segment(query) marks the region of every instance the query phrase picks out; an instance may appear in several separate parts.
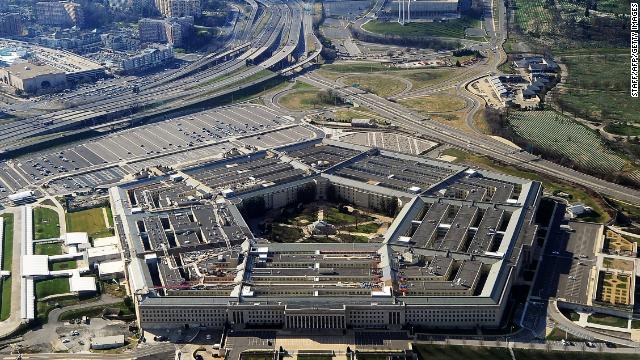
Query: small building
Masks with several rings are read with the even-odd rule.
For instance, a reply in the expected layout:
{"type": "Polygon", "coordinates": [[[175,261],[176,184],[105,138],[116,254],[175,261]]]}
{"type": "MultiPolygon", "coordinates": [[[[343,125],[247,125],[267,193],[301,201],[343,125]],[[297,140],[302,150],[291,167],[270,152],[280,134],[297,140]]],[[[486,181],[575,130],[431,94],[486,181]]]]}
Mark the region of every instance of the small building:
{"type": "Polygon", "coordinates": [[[146,70],[154,68],[168,61],[173,60],[175,55],[172,46],[168,46],[155,44],[130,57],[123,59],[120,63],[119,68],[121,72],[128,73],[146,70]]]}
{"type": "Polygon", "coordinates": [[[48,65],[39,65],[27,62],[15,63],[6,68],[0,68],[0,82],[15,88],[17,93],[22,92],[26,94],[43,94],[62,90],[67,88],[67,80],[65,72],[48,65]]]}
{"type": "Polygon", "coordinates": [[[49,276],[49,255],[24,255],[21,260],[21,270],[22,276],[28,277],[29,276],[49,276]]]}
{"type": "Polygon", "coordinates": [[[20,205],[33,202],[35,201],[35,195],[33,191],[23,191],[8,196],[8,199],[15,205],[20,205]]]}
{"type": "Polygon", "coordinates": [[[67,247],[74,246],[81,249],[88,247],[89,243],[88,236],[86,232],[69,232],[65,234],[65,244],[67,247]]]}
{"type": "Polygon", "coordinates": [[[116,247],[119,243],[119,239],[115,236],[110,236],[112,237],[97,238],[93,240],[93,247],[101,247],[105,246],[116,245],[116,247]]]}
{"type": "Polygon", "coordinates": [[[103,350],[116,348],[124,346],[126,344],[124,335],[112,335],[114,336],[96,337],[91,340],[91,349],[98,350],[103,350]]]}
{"type": "Polygon", "coordinates": [[[84,277],[80,276],[79,272],[74,271],[73,275],[69,279],[69,284],[70,292],[78,294],[91,294],[96,292],[97,288],[95,278],[90,276],[84,277]]]}
{"type": "Polygon", "coordinates": [[[592,208],[588,206],[583,205],[585,204],[578,203],[567,207],[566,211],[570,219],[571,218],[572,219],[583,215],[588,214],[592,211],[592,208]]]}
{"type": "Polygon", "coordinates": [[[120,279],[125,277],[125,268],[123,260],[115,260],[113,261],[107,261],[99,263],[98,267],[99,277],[102,280],[116,279],[120,279]]]}
{"type": "Polygon", "coordinates": [[[121,255],[120,251],[116,245],[109,245],[107,246],[93,247],[87,249],[87,255],[88,261],[90,265],[107,261],[112,260],[117,260],[121,259],[121,255]]]}

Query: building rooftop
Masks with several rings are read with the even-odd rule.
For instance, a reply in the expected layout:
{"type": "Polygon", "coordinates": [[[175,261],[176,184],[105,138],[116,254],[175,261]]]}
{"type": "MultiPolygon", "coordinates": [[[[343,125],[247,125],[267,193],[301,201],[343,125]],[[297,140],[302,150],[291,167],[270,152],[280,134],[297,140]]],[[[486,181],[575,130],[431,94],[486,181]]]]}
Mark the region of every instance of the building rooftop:
{"type": "Polygon", "coordinates": [[[4,69],[13,75],[22,79],[28,79],[37,77],[42,75],[59,74],[64,74],[64,72],[53,67],[48,65],[39,65],[28,62],[15,62],[8,67],[4,69]]]}

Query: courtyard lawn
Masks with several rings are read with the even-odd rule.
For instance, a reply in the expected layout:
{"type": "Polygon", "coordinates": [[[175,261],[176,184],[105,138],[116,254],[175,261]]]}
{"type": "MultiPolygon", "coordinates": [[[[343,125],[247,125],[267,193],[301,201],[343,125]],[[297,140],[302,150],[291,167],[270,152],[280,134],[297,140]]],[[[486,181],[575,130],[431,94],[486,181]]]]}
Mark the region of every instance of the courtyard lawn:
{"type": "Polygon", "coordinates": [[[624,318],[603,314],[596,313],[589,316],[587,322],[601,325],[612,326],[622,328],[626,328],[629,320],[624,318]]]}
{"type": "Polygon", "coordinates": [[[45,297],[58,294],[62,294],[69,293],[69,278],[54,278],[51,279],[44,280],[35,282],[35,289],[36,299],[41,299],[45,297]]]}
{"type": "Polygon", "coordinates": [[[365,236],[348,234],[341,233],[336,236],[344,243],[367,243],[369,240],[369,238],[365,236]]]}
{"type": "Polygon", "coordinates": [[[37,243],[34,247],[34,254],[37,255],[47,255],[51,256],[56,255],[61,255],[62,253],[62,244],[60,243],[53,243],[45,244],[37,243]]]}
{"type": "Polygon", "coordinates": [[[347,225],[355,225],[356,220],[355,216],[346,213],[342,213],[336,208],[327,208],[324,212],[324,220],[331,224],[336,226],[347,225]]]}
{"type": "Polygon", "coordinates": [[[11,285],[12,281],[10,277],[2,280],[2,288],[0,314],[0,321],[4,321],[4,320],[8,319],[11,313],[11,285]]]}
{"type": "Polygon", "coordinates": [[[77,262],[74,260],[68,260],[70,261],[55,262],[51,265],[51,269],[52,271],[65,270],[73,269],[77,268],[77,262]]]}
{"type": "MultiPolygon", "coordinates": [[[[104,220],[103,208],[99,207],[75,212],[67,213],[66,215],[67,229],[68,232],[86,232],[90,238],[95,238],[112,236],[113,232],[108,227],[104,220]]],[[[109,217],[110,211],[106,211],[109,217]]]]}
{"type": "Polygon", "coordinates": [[[274,242],[287,243],[295,242],[303,237],[304,235],[301,229],[295,227],[285,226],[286,225],[273,224],[270,236],[270,240],[274,242]]]}
{"type": "Polygon", "coordinates": [[[11,271],[12,264],[13,246],[13,235],[14,221],[13,214],[5,214],[0,217],[4,223],[4,231],[2,251],[3,257],[2,270],[11,271]]]}
{"type": "Polygon", "coordinates": [[[43,239],[56,238],[60,236],[59,221],[58,213],[54,210],[46,208],[37,207],[33,209],[34,217],[34,240],[43,239]]]}
{"type": "Polygon", "coordinates": [[[372,233],[376,233],[380,227],[380,225],[374,222],[370,222],[372,223],[360,224],[356,227],[356,225],[341,229],[343,230],[358,233],[366,233],[370,234],[372,233]]]}

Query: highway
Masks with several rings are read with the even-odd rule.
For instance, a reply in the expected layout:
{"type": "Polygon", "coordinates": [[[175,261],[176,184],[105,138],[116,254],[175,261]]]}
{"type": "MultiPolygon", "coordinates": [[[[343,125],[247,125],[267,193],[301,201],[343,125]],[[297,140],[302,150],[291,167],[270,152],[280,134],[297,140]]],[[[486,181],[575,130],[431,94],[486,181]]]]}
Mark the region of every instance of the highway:
{"type": "Polygon", "coordinates": [[[344,87],[334,82],[320,77],[314,74],[308,74],[300,78],[303,81],[320,88],[333,90],[347,101],[359,104],[385,117],[391,119],[393,123],[411,132],[429,137],[441,142],[452,145],[493,158],[505,163],[574,183],[578,183],[600,193],[631,203],[640,203],[640,191],[612,183],[542,159],[526,152],[517,150],[510,146],[497,141],[488,136],[477,133],[469,133],[425,118],[398,104],[372,94],[350,87],[344,87]]]}
{"type": "Polygon", "coordinates": [[[160,110],[175,110],[193,103],[197,103],[199,98],[208,99],[214,94],[224,94],[227,88],[239,89],[255,84],[255,81],[245,82],[245,80],[257,76],[261,71],[269,69],[277,70],[283,64],[288,65],[296,61],[295,54],[305,42],[302,5],[299,1],[285,3],[278,1],[262,0],[258,2],[248,1],[252,6],[250,20],[264,19],[264,24],[258,31],[255,23],[245,26],[239,39],[240,43],[217,54],[209,55],[191,65],[178,70],[149,83],[134,83],[131,87],[138,86],[139,92],[128,91],[114,96],[110,95],[91,97],[86,103],[73,108],[54,112],[22,121],[0,126],[0,149],[5,151],[21,147],[21,142],[44,135],[81,127],[86,127],[141,115],[150,108],[155,114],[160,110]],[[256,16],[258,4],[263,10],[260,16],[256,16]],[[242,42],[243,38],[252,39],[249,43],[242,42]],[[240,87],[233,87],[233,83],[241,83],[240,87]],[[247,29],[251,29],[251,33],[247,34],[247,29]]]}

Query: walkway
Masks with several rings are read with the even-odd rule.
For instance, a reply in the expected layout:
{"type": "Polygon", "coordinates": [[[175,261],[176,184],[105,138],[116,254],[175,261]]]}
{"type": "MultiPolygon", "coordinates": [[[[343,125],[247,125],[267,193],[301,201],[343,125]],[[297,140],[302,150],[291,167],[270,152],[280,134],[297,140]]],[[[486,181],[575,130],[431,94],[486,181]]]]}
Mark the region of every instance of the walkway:
{"type": "Polygon", "coordinates": [[[21,265],[21,250],[22,228],[21,224],[23,220],[20,208],[9,208],[4,211],[4,213],[10,213],[14,215],[13,238],[13,251],[11,271],[11,313],[8,319],[0,323],[0,338],[7,337],[16,331],[22,323],[21,314],[21,265]]]}
{"type": "Polygon", "coordinates": [[[67,231],[66,228],[66,219],[65,210],[56,198],[52,196],[46,196],[39,201],[34,207],[37,206],[53,210],[58,213],[59,221],[60,237],[63,239],[67,231]],[[56,206],[41,204],[45,200],[49,200],[53,202],[56,206]]]}

